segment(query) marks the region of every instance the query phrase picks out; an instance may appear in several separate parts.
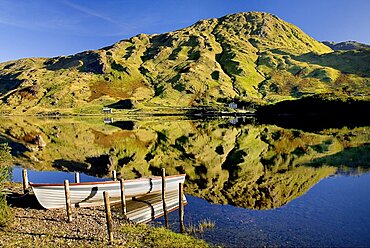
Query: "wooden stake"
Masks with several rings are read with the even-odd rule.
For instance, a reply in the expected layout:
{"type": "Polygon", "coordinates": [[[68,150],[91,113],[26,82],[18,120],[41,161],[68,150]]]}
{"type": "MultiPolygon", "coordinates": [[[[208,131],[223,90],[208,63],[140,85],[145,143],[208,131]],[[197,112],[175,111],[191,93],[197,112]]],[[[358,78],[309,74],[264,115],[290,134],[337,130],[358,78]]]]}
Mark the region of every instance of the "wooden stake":
{"type": "Polygon", "coordinates": [[[75,172],[75,183],[80,183],[80,173],[79,172],[75,172]]]}
{"type": "Polygon", "coordinates": [[[117,181],[117,177],[116,170],[113,170],[112,173],[112,177],[113,181],[117,181]]]}
{"type": "Polygon", "coordinates": [[[165,227],[168,228],[169,226],[168,219],[168,215],[166,203],[166,184],[165,177],[166,179],[165,172],[165,168],[162,168],[162,196],[163,208],[165,223],[165,227]]]}
{"type": "Polygon", "coordinates": [[[23,190],[25,195],[28,191],[29,193],[29,183],[28,179],[27,170],[25,169],[22,170],[23,184],[23,190]]]}
{"type": "Polygon", "coordinates": [[[114,242],[113,241],[113,235],[112,231],[113,227],[112,222],[111,211],[110,207],[109,196],[108,192],[104,191],[103,193],[104,197],[105,208],[106,212],[106,219],[107,223],[108,237],[110,243],[114,242]]]}
{"type": "Polygon", "coordinates": [[[180,229],[180,233],[184,233],[185,232],[184,219],[184,213],[183,196],[183,183],[179,183],[179,215],[180,229]]]}
{"type": "Polygon", "coordinates": [[[70,196],[69,181],[67,180],[65,180],[64,183],[65,192],[66,206],[68,221],[68,222],[72,222],[72,208],[71,203],[70,196]]]}
{"type": "Polygon", "coordinates": [[[120,180],[121,196],[121,205],[122,213],[125,218],[127,217],[126,215],[127,213],[126,204],[125,193],[124,184],[124,180],[122,177],[120,180]]]}

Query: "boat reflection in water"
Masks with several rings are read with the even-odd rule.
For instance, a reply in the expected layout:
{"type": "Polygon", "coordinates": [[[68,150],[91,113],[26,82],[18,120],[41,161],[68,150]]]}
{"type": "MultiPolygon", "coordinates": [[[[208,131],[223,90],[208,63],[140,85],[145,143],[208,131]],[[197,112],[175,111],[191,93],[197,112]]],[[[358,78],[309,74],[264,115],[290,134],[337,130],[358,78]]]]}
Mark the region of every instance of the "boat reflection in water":
{"type": "MultiPolygon", "coordinates": [[[[136,223],[146,223],[150,221],[160,217],[164,215],[163,208],[162,197],[161,193],[152,193],[154,194],[149,194],[145,196],[136,198],[131,198],[133,199],[127,201],[127,218],[132,221],[136,223]]],[[[174,211],[179,208],[179,190],[166,191],[166,199],[167,211],[170,212],[174,211]]],[[[188,203],[184,194],[183,199],[183,205],[189,204],[188,203]]]]}

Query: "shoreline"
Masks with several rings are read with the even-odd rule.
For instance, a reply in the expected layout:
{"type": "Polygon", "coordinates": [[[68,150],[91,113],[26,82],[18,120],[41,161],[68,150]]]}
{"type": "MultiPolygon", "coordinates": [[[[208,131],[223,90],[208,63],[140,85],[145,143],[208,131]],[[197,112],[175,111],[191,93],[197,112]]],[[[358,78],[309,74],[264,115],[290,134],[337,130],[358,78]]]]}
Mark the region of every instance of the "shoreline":
{"type": "MultiPolygon", "coordinates": [[[[22,195],[22,184],[6,182],[4,188],[13,216],[12,220],[8,227],[0,229],[0,234],[1,238],[0,243],[0,247],[73,247],[100,247],[108,245],[108,240],[104,207],[73,208],[73,222],[68,224],[65,209],[60,209],[46,210],[41,208],[33,194],[22,195]]],[[[178,234],[162,227],[155,227],[150,225],[140,224],[135,224],[124,219],[117,210],[113,209],[112,213],[114,233],[113,231],[114,241],[110,246],[114,247],[123,246],[158,246],[175,244],[173,242],[180,240],[180,247],[196,246],[201,247],[209,247],[205,242],[183,234],[178,234]],[[146,239],[151,235],[158,237],[158,240],[146,239]]]]}

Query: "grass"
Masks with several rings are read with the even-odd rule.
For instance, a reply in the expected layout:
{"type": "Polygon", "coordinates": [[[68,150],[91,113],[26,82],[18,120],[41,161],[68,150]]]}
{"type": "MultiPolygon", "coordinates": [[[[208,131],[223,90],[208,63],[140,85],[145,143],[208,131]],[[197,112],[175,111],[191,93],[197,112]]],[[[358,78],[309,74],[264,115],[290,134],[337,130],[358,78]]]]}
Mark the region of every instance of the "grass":
{"type": "Polygon", "coordinates": [[[125,225],[121,227],[119,231],[127,235],[128,241],[125,245],[128,247],[209,247],[209,245],[202,241],[190,236],[182,234],[178,234],[171,231],[167,229],[162,227],[158,227],[154,228],[147,225],[142,224],[138,225],[125,225]]]}

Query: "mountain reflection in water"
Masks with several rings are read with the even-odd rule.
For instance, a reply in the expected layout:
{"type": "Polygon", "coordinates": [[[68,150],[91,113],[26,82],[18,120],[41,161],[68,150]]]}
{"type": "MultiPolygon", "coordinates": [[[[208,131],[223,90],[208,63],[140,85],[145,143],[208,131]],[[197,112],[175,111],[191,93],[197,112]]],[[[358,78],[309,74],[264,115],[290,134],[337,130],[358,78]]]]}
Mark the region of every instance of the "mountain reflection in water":
{"type": "Polygon", "coordinates": [[[186,173],[188,176],[185,189],[186,193],[214,203],[227,204],[253,209],[271,209],[279,207],[302,195],[323,178],[339,173],[354,173],[361,174],[367,171],[370,166],[370,126],[346,128],[328,128],[310,132],[292,128],[288,129],[268,124],[255,124],[255,119],[230,119],[190,120],[168,117],[164,118],[120,119],[115,117],[114,123],[104,123],[102,119],[80,118],[39,119],[35,118],[0,118],[0,142],[8,142],[11,148],[15,163],[39,170],[52,170],[79,171],[91,175],[96,175],[109,177],[111,170],[115,170],[127,179],[158,174],[163,166],[169,174],[186,173]]]}

